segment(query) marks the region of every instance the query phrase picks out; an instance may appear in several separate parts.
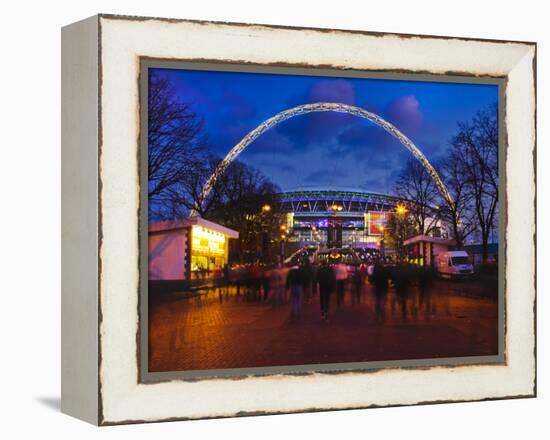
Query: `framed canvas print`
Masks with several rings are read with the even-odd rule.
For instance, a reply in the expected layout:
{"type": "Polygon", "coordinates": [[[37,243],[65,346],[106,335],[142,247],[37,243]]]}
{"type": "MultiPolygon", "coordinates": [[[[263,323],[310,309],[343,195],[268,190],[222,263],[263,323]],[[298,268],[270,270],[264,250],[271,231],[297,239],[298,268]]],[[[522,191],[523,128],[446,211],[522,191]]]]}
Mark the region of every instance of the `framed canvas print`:
{"type": "Polygon", "coordinates": [[[536,395],[535,302],[535,166],[536,45],[530,43],[99,15],[65,27],[62,33],[62,187],[63,191],[62,408],[66,413],[98,425],[528,397],[536,395]]]}

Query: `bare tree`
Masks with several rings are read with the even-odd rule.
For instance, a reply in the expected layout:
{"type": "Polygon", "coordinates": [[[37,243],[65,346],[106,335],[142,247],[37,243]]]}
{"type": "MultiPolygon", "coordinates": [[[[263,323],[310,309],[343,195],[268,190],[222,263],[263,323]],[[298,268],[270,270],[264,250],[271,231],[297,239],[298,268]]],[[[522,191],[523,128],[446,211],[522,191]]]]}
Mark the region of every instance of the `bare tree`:
{"type": "Polygon", "coordinates": [[[219,177],[216,183],[218,194],[218,200],[216,204],[211,205],[209,216],[218,219],[229,226],[237,227],[241,224],[252,218],[253,214],[260,212],[262,207],[267,204],[275,211],[278,206],[278,196],[279,188],[270,181],[259,171],[239,161],[234,161],[219,177]]]}
{"type": "Polygon", "coordinates": [[[189,105],[178,100],[175,90],[168,80],[157,73],[152,73],[149,78],[148,101],[148,187],[150,210],[150,217],[167,217],[167,210],[174,202],[173,197],[175,184],[179,184],[187,178],[195,176],[203,169],[206,144],[202,131],[202,121],[191,109],[189,105]]]}
{"type": "Polygon", "coordinates": [[[239,231],[239,244],[242,254],[251,256],[251,259],[266,257],[265,253],[270,244],[278,237],[280,221],[279,210],[280,205],[279,196],[280,189],[270,181],[259,171],[239,161],[234,161],[219,177],[214,188],[217,192],[216,203],[210,204],[208,217],[214,220],[239,231]],[[264,210],[265,206],[269,206],[269,212],[264,210]]]}
{"type": "Polygon", "coordinates": [[[430,233],[437,224],[439,218],[438,203],[440,203],[440,197],[438,189],[435,183],[422,164],[415,159],[409,159],[406,164],[397,181],[395,187],[396,194],[400,197],[408,201],[409,210],[418,234],[426,235],[430,233]]]}
{"type": "Polygon", "coordinates": [[[469,185],[464,176],[464,162],[459,151],[452,149],[449,155],[440,165],[441,174],[454,203],[450,206],[447,204],[441,204],[441,216],[452,227],[452,235],[455,240],[458,248],[462,247],[467,237],[470,236],[475,229],[476,225],[471,206],[472,195],[469,189],[469,185]]]}
{"type": "Polygon", "coordinates": [[[202,191],[207,180],[214,171],[220,159],[212,154],[208,154],[198,161],[194,167],[190,169],[176,182],[163,192],[161,200],[163,212],[167,217],[174,219],[183,218],[189,215],[193,210],[202,217],[206,217],[222,203],[222,182],[220,179],[215,183],[206,200],[203,196],[202,191]]]}
{"type": "Polygon", "coordinates": [[[451,141],[451,154],[460,174],[456,177],[463,181],[465,195],[464,197],[472,212],[475,220],[475,230],[479,233],[481,240],[483,261],[486,262],[488,257],[488,245],[491,234],[495,228],[498,215],[498,112],[496,104],[479,111],[471,121],[459,123],[458,131],[451,141]]]}

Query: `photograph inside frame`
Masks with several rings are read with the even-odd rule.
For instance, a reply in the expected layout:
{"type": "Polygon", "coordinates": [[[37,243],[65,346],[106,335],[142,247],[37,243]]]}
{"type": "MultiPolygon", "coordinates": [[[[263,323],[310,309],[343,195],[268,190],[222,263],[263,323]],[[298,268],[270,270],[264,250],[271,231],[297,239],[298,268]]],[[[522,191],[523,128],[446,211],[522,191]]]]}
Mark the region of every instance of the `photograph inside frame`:
{"type": "Polygon", "coordinates": [[[317,371],[363,367],[462,364],[503,361],[503,260],[502,154],[502,82],[496,78],[448,77],[279,69],[142,61],[141,102],[142,253],[148,256],[142,282],[142,364],[147,374],[235,375],[240,372],[317,371]]]}

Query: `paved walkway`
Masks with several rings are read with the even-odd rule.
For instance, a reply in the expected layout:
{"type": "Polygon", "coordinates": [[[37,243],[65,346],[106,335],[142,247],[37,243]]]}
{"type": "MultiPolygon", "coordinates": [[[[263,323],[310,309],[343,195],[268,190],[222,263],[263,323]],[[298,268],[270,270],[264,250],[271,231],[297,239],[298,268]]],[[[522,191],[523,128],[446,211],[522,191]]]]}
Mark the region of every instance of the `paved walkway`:
{"type": "Polygon", "coordinates": [[[440,281],[423,296],[416,288],[411,288],[405,300],[401,301],[392,289],[377,309],[372,287],[368,284],[363,287],[359,303],[354,301],[350,291],[346,291],[344,303],[337,307],[335,294],[331,299],[330,319],[326,322],[320,319],[319,296],[303,302],[300,318],[291,321],[289,302],[276,307],[243,292],[238,297],[234,289],[214,289],[205,294],[190,298],[175,294],[150,303],[150,318],[149,363],[151,371],[175,371],[370,361],[489,355],[497,354],[498,342],[498,310],[496,295],[490,297],[480,296],[477,288],[471,284],[440,281]]]}

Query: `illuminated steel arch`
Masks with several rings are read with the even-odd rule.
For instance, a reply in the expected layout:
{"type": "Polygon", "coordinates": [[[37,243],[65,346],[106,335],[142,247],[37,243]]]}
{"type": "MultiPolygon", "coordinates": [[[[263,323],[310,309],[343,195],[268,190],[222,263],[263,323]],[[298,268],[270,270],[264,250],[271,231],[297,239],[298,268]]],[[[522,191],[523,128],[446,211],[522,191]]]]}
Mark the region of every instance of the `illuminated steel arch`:
{"type": "Polygon", "coordinates": [[[409,150],[412,154],[423,166],[434,181],[444,199],[451,208],[454,204],[453,200],[447,188],[437,172],[416,145],[406,136],[393,125],[377,115],[362,108],[341,103],[319,102],[318,103],[306,104],[285,110],[268,119],[247,134],[239,143],[235,145],[227,155],[220,163],[207,181],[201,193],[200,200],[205,201],[218,178],[246,147],[262,134],[276,125],[293,117],[309,113],[322,112],[334,112],[350,114],[370,121],[382,128],[398,140],[403,146],[409,150]]]}

